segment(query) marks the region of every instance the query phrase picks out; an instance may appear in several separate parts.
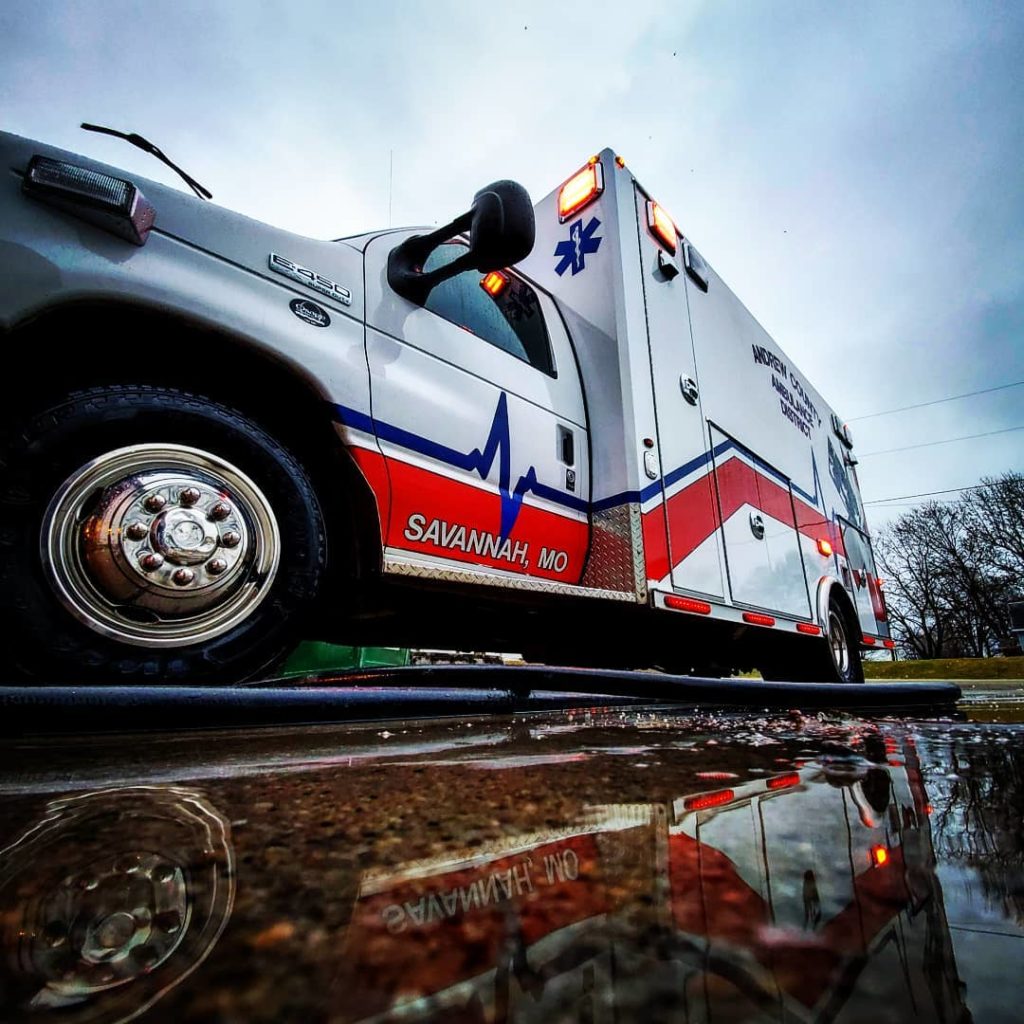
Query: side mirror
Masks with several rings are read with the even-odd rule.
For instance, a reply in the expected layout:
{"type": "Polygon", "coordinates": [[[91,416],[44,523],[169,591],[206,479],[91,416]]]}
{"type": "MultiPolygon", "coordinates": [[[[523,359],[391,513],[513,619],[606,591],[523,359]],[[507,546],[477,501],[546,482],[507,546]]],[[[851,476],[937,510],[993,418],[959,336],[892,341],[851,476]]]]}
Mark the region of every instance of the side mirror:
{"type": "Polygon", "coordinates": [[[412,236],[394,248],[389,254],[387,270],[388,283],[395,292],[417,305],[423,305],[432,289],[441,282],[469,269],[475,269],[483,273],[507,267],[520,261],[531,253],[535,238],[535,223],[532,203],[526,190],[516,182],[503,180],[491,184],[477,192],[470,210],[446,225],[428,234],[412,236]],[[422,268],[431,252],[454,236],[469,231],[470,243],[467,253],[443,267],[425,274],[422,268]]]}

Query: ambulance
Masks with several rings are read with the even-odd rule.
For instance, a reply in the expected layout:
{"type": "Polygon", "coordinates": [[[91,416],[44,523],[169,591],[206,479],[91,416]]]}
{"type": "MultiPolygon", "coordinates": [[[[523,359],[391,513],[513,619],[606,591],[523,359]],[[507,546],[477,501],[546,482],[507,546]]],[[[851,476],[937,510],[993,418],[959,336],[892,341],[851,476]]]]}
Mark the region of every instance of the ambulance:
{"type": "Polygon", "coordinates": [[[368,866],[362,874],[340,957],[336,992],[340,1020],[363,1023],[389,1020],[637,1020],[735,1021],[963,1019],[964,1003],[942,893],[935,871],[929,812],[913,738],[875,735],[870,742],[886,746],[879,763],[854,755],[829,756],[752,781],[693,781],[694,790],[662,803],[589,805],[576,819],[534,834],[509,830],[503,840],[420,860],[368,866]]]}
{"type": "Polygon", "coordinates": [[[363,644],[519,651],[532,661],[716,675],[751,666],[774,679],[860,681],[862,650],[893,647],[858,486],[851,432],[613,150],[604,149],[535,206],[514,182],[495,182],[476,193],[470,210],[438,229],[386,230],[325,242],[279,230],[150,180],[32,140],[0,133],[0,324],[7,360],[0,461],[0,611],[7,655],[26,678],[154,682],[244,679],[273,669],[299,637],[363,644]]]}

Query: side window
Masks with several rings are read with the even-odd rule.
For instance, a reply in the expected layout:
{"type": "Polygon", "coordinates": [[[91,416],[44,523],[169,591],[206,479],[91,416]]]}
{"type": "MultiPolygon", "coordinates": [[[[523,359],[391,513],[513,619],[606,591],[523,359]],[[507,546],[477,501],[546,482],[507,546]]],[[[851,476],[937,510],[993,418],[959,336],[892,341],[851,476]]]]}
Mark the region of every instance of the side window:
{"type": "MultiPolygon", "coordinates": [[[[536,293],[528,284],[512,274],[504,274],[505,283],[495,295],[483,288],[481,273],[470,270],[441,283],[432,290],[425,304],[428,310],[551,376],[556,376],[547,332],[536,293]]],[[[431,253],[423,267],[426,272],[446,265],[467,251],[464,245],[450,241],[440,246],[431,253]]]]}

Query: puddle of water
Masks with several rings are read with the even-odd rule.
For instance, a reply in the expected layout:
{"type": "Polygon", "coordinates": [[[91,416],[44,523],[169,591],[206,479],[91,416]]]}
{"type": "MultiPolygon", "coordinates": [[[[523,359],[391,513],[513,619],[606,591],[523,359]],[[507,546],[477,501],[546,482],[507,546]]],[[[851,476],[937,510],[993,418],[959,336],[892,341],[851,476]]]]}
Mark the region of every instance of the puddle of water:
{"type": "Polygon", "coordinates": [[[1024,950],[1024,729],[998,720],[927,722],[831,715],[685,714],[630,708],[498,719],[181,737],[11,744],[0,755],[0,1019],[123,1022],[144,1007],[142,1020],[353,1021],[779,1021],[818,1019],[889,1021],[1018,1021],[1017,986],[1024,950]]]}

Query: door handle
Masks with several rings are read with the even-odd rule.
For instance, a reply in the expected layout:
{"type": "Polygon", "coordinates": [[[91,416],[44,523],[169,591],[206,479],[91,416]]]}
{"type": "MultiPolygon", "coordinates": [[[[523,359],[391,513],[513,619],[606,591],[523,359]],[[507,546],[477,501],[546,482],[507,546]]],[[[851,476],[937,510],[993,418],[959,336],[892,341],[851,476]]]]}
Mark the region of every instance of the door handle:
{"type": "Polygon", "coordinates": [[[563,463],[568,466],[574,466],[574,436],[571,430],[563,426],[559,425],[556,429],[558,452],[558,456],[563,463]]]}
{"type": "Polygon", "coordinates": [[[680,381],[680,387],[684,398],[690,405],[696,405],[699,394],[698,386],[696,382],[693,378],[686,376],[681,376],[680,381]]]}
{"type": "Polygon", "coordinates": [[[754,537],[759,540],[764,539],[765,533],[765,525],[762,515],[752,512],[749,514],[749,523],[751,531],[754,537]]]}

